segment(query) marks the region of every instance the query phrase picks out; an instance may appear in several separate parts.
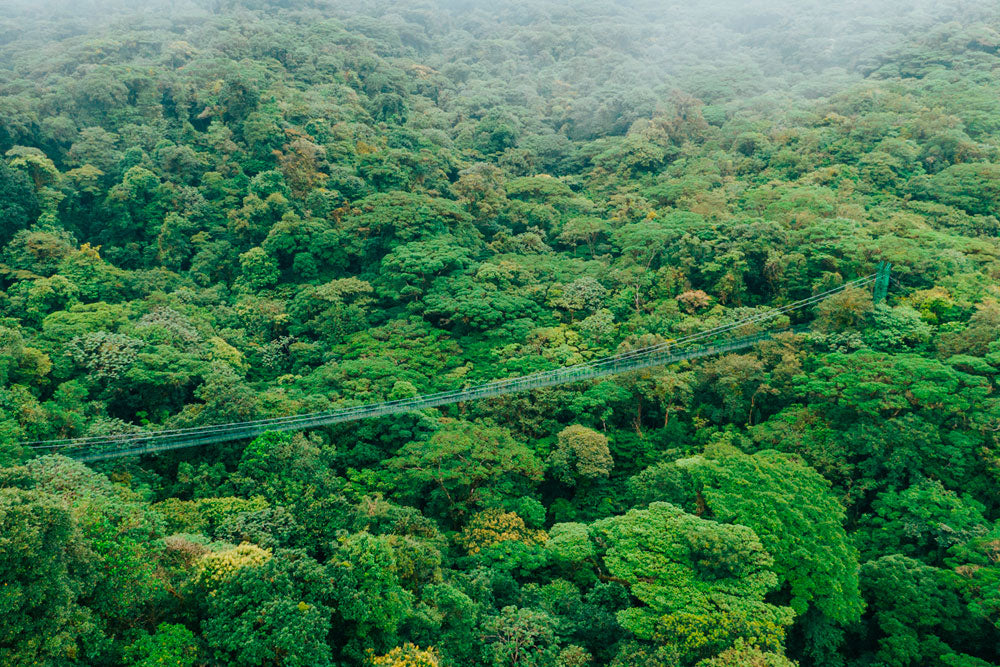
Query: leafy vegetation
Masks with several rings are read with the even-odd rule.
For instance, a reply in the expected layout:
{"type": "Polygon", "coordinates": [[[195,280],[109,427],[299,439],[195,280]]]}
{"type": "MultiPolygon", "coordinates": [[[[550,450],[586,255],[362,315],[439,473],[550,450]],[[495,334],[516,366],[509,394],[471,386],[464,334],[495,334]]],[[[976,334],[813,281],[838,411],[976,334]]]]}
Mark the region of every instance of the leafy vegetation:
{"type": "Polygon", "coordinates": [[[322,0],[148,1],[142,11],[121,0],[38,3],[7,0],[0,21],[0,665],[230,665],[430,667],[773,667],[981,667],[1000,664],[1000,134],[1000,8],[993,2],[887,0],[864,7],[798,2],[425,2],[333,3],[322,0]],[[749,351],[434,410],[87,466],[34,441],[226,423],[406,397],[547,369],[680,338],[841,286],[891,261],[894,280],[885,303],[849,288],[785,323],[813,323],[807,334],[781,334],[749,351]]]}

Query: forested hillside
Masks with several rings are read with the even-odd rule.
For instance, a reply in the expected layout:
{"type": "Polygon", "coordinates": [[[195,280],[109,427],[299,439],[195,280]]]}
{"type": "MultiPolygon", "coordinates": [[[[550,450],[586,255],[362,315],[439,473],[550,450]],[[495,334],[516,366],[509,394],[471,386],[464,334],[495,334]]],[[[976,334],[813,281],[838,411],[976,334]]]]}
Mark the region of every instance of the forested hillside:
{"type": "Polygon", "coordinates": [[[1000,662],[1000,1],[684,1],[332,0],[66,1],[0,0],[0,665],[459,667],[989,667],[1000,662]],[[810,325],[737,353],[409,414],[87,465],[38,441],[174,429],[290,415],[411,396],[566,366],[694,334],[825,292],[872,273],[881,261],[893,264],[888,299],[876,304],[869,287],[847,289],[778,325],[810,325]]]}

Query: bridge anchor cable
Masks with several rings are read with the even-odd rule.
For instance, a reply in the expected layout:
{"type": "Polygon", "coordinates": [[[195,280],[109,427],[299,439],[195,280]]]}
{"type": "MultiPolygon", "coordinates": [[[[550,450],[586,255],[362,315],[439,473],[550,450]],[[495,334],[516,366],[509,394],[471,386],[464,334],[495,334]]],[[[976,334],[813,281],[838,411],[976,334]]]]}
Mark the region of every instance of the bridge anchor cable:
{"type": "Polygon", "coordinates": [[[807,298],[680,338],[591,360],[583,363],[490,382],[454,390],[420,395],[409,398],[344,407],[318,412],[272,418],[186,428],[158,430],[21,443],[39,454],[58,452],[82,461],[95,461],[252,438],[270,431],[292,431],[410,412],[452,404],[577,382],[745,349],[781,333],[802,328],[762,331],[731,337],[735,333],[771,324],[780,316],[815,305],[846,289],[875,283],[875,296],[884,299],[889,279],[889,265],[879,264],[879,271],[807,298]]]}

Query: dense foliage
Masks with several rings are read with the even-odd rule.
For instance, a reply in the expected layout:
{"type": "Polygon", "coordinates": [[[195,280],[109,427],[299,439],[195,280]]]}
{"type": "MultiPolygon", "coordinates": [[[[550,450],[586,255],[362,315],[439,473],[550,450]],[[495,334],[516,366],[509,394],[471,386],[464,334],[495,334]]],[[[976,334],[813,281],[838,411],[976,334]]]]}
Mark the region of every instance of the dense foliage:
{"type": "Polygon", "coordinates": [[[986,667],[1000,662],[1000,6],[993,2],[720,2],[328,2],[324,0],[216,0],[197,3],[82,0],[48,5],[19,0],[0,4],[0,665],[232,665],[428,667],[762,667],[986,667]],[[813,322],[809,334],[785,334],[744,352],[436,410],[89,466],[25,442],[231,422],[398,398],[567,365],[693,333],[825,291],[872,272],[880,260],[894,265],[888,301],[851,288],[788,323],[813,322]]]}

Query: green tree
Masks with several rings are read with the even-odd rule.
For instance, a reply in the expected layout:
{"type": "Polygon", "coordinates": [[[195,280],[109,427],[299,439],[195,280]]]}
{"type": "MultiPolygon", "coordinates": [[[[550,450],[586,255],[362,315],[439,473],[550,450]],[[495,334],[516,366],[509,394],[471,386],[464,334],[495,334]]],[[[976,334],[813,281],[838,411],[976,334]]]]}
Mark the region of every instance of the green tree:
{"type": "Polygon", "coordinates": [[[380,265],[380,292],[383,296],[397,300],[408,301],[421,297],[435,278],[468,267],[473,263],[471,250],[459,244],[455,238],[447,235],[423,241],[416,241],[398,246],[382,258],[380,265]]]}
{"type": "Polygon", "coordinates": [[[0,200],[4,201],[4,205],[0,209],[0,245],[4,245],[9,242],[16,232],[27,227],[35,221],[40,211],[37,197],[29,176],[24,171],[12,169],[5,160],[0,160],[0,200]]]}
{"type": "Polygon", "coordinates": [[[983,515],[984,507],[973,499],[945,489],[939,481],[923,480],[902,491],[889,490],[879,495],[872,505],[872,513],[864,516],[859,520],[857,540],[870,560],[882,554],[899,554],[936,566],[942,565],[946,555],[952,547],[964,544],[986,533],[988,523],[983,515]]]}
{"type": "Polygon", "coordinates": [[[240,263],[242,278],[247,286],[255,291],[272,287],[277,283],[280,277],[280,270],[276,260],[259,247],[255,247],[240,255],[240,263]]]}
{"type": "Polygon", "coordinates": [[[545,667],[555,664],[556,652],[553,619],[543,612],[535,610],[509,606],[503,608],[499,615],[487,620],[484,630],[484,656],[490,665],[497,667],[545,667]]]}
{"type": "Polygon", "coordinates": [[[614,464],[608,445],[607,437],[597,431],[578,425],[565,427],[557,436],[557,444],[550,457],[550,464],[556,477],[564,482],[573,483],[577,477],[586,480],[609,476],[614,464]]]}
{"type": "Polygon", "coordinates": [[[344,482],[332,472],[332,450],[323,448],[299,434],[279,433],[267,433],[253,440],[244,450],[238,466],[231,478],[233,486],[245,496],[262,498],[275,506],[289,508],[301,536],[299,545],[308,548],[311,554],[326,554],[337,530],[342,527],[346,501],[340,494],[344,482]]]}
{"type": "Polygon", "coordinates": [[[459,516],[503,498],[515,496],[542,478],[543,465],[530,449],[513,438],[506,429],[465,422],[444,423],[428,440],[408,443],[387,465],[395,474],[397,493],[403,498],[423,499],[436,511],[446,511],[454,516],[459,516]]]}
{"type": "Polygon", "coordinates": [[[791,609],[766,603],[765,596],[778,585],[778,578],[770,569],[772,560],[751,528],[718,523],[691,515],[668,503],[653,503],[647,508],[596,522],[590,529],[600,551],[600,560],[608,575],[629,586],[631,595],[643,604],[618,612],[619,623],[634,636],[654,644],[663,660],[687,664],[730,647],[740,638],[768,650],[781,650],[786,629],[795,614],[791,609]]]}
{"type": "Polygon", "coordinates": [[[772,568],[778,575],[780,585],[788,587],[789,604],[800,616],[812,605],[835,622],[849,624],[857,619],[862,609],[857,580],[857,556],[844,529],[844,510],[830,492],[829,483],[813,470],[792,457],[771,450],[749,456],[735,451],[721,450],[717,457],[685,459],[677,464],[691,474],[705,506],[717,520],[752,527],[774,560],[772,568]],[[753,495],[743,492],[747,487],[755,489],[753,495]]]}
{"type": "Polygon", "coordinates": [[[413,595],[402,587],[396,572],[397,564],[390,538],[361,532],[340,539],[328,566],[336,612],[334,629],[345,639],[342,651],[358,662],[369,648],[385,651],[398,644],[398,632],[412,611],[413,595]]]}
{"type": "Polygon", "coordinates": [[[972,214],[990,215],[995,213],[1000,206],[1000,190],[997,186],[997,180],[1000,176],[1000,164],[977,162],[966,164],[954,164],[932,176],[915,179],[910,188],[918,196],[929,198],[960,208],[972,214]]]}
{"type": "Polygon", "coordinates": [[[25,466],[37,489],[59,497],[72,514],[74,523],[89,554],[92,577],[90,588],[80,598],[99,617],[108,635],[114,635],[134,626],[139,618],[161,604],[166,593],[165,584],[158,569],[159,557],[157,542],[163,535],[162,518],[136,493],[111,483],[105,476],[93,471],[81,463],[61,456],[49,455],[30,460],[25,466]]]}
{"type": "Polygon", "coordinates": [[[950,574],[899,554],[891,554],[867,563],[861,568],[861,578],[864,594],[870,605],[870,611],[866,619],[875,641],[871,657],[887,665],[946,664],[942,659],[945,655],[954,653],[944,639],[955,634],[962,620],[962,609],[959,597],[952,584],[950,574]]]}
{"type": "Polygon", "coordinates": [[[198,659],[198,646],[195,634],[182,625],[165,623],[161,623],[152,635],[146,634],[127,647],[124,652],[127,664],[133,667],[152,667],[166,665],[173,667],[194,667],[198,659]]]}
{"type": "Polygon", "coordinates": [[[910,354],[859,352],[852,354],[829,354],[792,381],[794,398],[808,403],[808,407],[789,407],[768,422],[754,427],[755,437],[768,446],[797,453],[828,476],[845,497],[849,508],[871,497],[867,494],[891,486],[902,489],[922,478],[939,478],[946,488],[971,490],[986,485],[981,448],[983,432],[968,428],[967,418],[987,409],[989,389],[984,378],[961,372],[939,361],[910,354]],[[787,430],[790,425],[798,423],[795,434],[787,430]]]}
{"type": "Polygon", "coordinates": [[[248,497],[259,496],[276,505],[294,504],[300,502],[308,502],[311,498],[327,496],[337,491],[341,482],[331,471],[330,452],[321,448],[300,434],[284,433],[267,433],[256,438],[244,449],[237,469],[232,478],[234,486],[248,497]]]}
{"type": "Polygon", "coordinates": [[[241,568],[208,597],[208,614],[203,623],[203,634],[214,660],[235,665],[272,665],[310,667],[332,665],[332,652],[327,640],[332,624],[330,576],[321,565],[298,551],[280,552],[260,565],[241,568]]]}
{"type": "Polygon", "coordinates": [[[16,488],[0,488],[0,578],[4,582],[0,595],[6,617],[0,631],[0,659],[5,664],[17,667],[38,664],[65,664],[96,655],[100,636],[94,612],[83,604],[83,599],[93,588],[93,559],[68,508],[56,498],[41,491],[16,488]]]}
{"type": "Polygon", "coordinates": [[[356,203],[349,215],[343,219],[349,251],[356,263],[367,264],[377,262],[387,253],[400,244],[451,234],[461,241],[476,239],[477,233],[472,226],[470,216],[452,202],[443,199],[403,192],[374,194],[356,203]]]}

